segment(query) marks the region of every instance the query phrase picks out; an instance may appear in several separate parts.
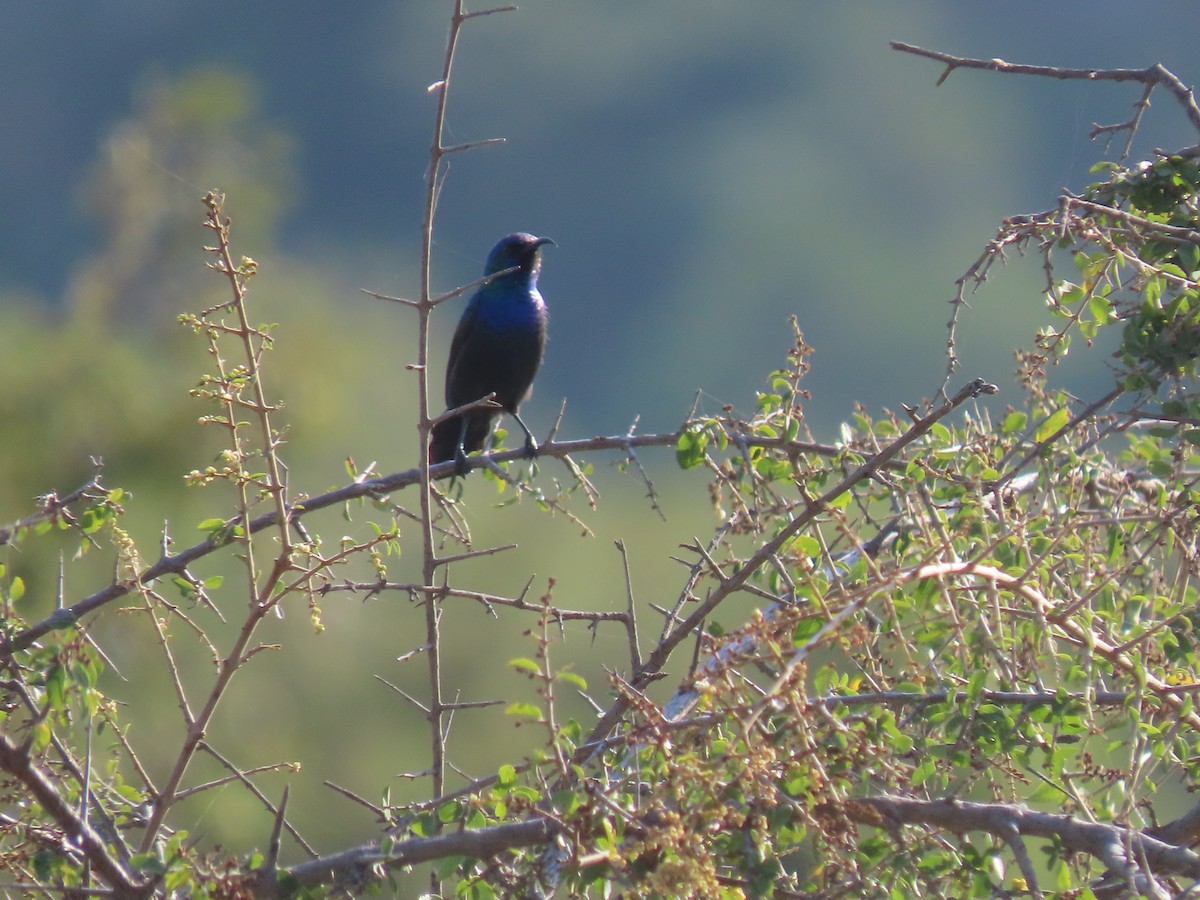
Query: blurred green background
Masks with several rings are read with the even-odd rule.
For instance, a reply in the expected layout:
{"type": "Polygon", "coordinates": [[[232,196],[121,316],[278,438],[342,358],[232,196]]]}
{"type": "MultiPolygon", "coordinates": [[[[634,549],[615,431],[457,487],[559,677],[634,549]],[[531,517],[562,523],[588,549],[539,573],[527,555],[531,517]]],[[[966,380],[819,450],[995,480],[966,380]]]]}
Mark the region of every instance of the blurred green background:
{"type": "MultiPolygon", "coordinates": [[[[541,284],[552,311],[551,344],[525,419],[544,434],[565,397],[564,438],[619,432],[674,430],[699,394],[700,411],[753,410],[754,393],[789,350],[792,313],[815,348],[807,419],[817,439],[832,439],[857,400],[874,410],[931,397],[940,384],[952,286],[1006,216],[1052,207],[1059,188],[1082,189],[1105,147],[1088,141],[1091,125],[1129,119],[1140,89],[959,71],[935,88],[942,66],[889,50],[891,38],[962,55],[1065,66],[1142,67],[1161,61],[1190,84],[1196,79],[1200,7],[1176,2],[1011,3],[585,2],[528,0],[518,12],[471,22],[461,43],[447,125],[452,142],[504,136],[509,143],[453,158],[439,219],[433,273],[438,290],[476,278],[493,241],[518,228],[554,237],[541,284]]],[[[129,525],[147,558],[156,558],[164,520],[179,548],[200,539],[194,523],[231,510],[228,493],[183,488],[183,473],[209,464],[218,439],[195,423],[207,410],[186,394],[210,364],[202,343],[174,321],[225,296],[222,282],[204,268],[201,195],[214,185],[227,192],[236,250],[259,261],[251,302],[260,321],[280,322],[266,377],[268,392],[284,399],[292,491],[312,494],[345,482],[344,457],[387,473],[415,464],[414,318],[359,291],[415,295],[424,170],[450,3],[398,2],[173,5],[147,1],[55,6],[11,5],[0,38],[0,185],[7,213],[0,220],[0,521],[25,516],[37,494],[76,487],[102,456],[107,484],[131,490],[129,525]]],[[[394,662],[423,639],[422,613],[402,597],[326,599],[324,634],[315,634],[301,608],[262,632],[285,649],[257,657],[223,705],[211,742],[244,767],[282,758],[304,763],[292,780],[294,818],[324,851],[373,834],[370,816],[321,787],[329,778],[371,799],[422,795],[422,787],[393,777],[426,766],[420,715],[373,674],[420,694],[424,665],[394,662]]],[[[555,601],[570,608],[620,608],[626,593],[613,538],[627,542],[638,601],[670,606],[681,583],[676,546],[711,530],[703,473],[680,473],[665,450],[644,456],[667,518],[651,512],[642,482],[595,458],[602,508],[584,514],[596,537],[525,505],[496,507],[495,487],[474,476],[466,493],[479,546],[516,540],[519,550],[458,570],[459,584],[513,594],[535,573],[534,597],[555,577],[555,601]]],[[[980,375],[1003,386],[997,403],[1018,402],[1011,352],[1041,324],[1043,275],[1035,258],[998,270],[962,320],[959,381],[980,375]]],[[[129,683],[111,680],[146,766],[161,779],[183,730],[151,631],[138,615],[106,616],[97,634],[129,683]]],[[[527,620],[462,605],[448,610],[448,683],[468,699],[536,700],[532,685],[503,667],[508,656],[532,654],[527,620]]],[[[455,720],[453,757],[475,776],[520,758],[537,740],[497,708],[455,720]]],[[[270,821],[238,788],[196,798],[200,835],[236,848],[265,843],[270,821]]],[[[51,540],[0,555],[29,585],[23,613],[35,619],[53,606],[57,545],[51,540]]],[[[554,658],[572,662],[604,699],[603,663],[622,668],[624,635],[571,633],[554,658]]],[[[1172,103],[1158,94],[1135,147],[1135,156],[1196,141],[1172,103]]],[[[112,569],[105,550],[67,567],[67,603],[103,586],[112,569]]],[[[313,517],[326,542],[369,535],[370,508],[313,517]]],[[[1101,353],[1064,373],[1065,384],[1084,392],[1108,379],[1101,353]]],[[[199,693],[210,671],[206,654],[175,629],[199,693]]],[[[439,312],[435,358],[440,361],[462,301],[439,312]]],[[[230,579],[217,598],[235,625],[243,598],[230,579]]],[[[391,577],[416,578],[414,536],[391,577]]],[[[283,777],[262,779],[277,798],[283,777]]],[[[231,570],[218,559],[197,574],[231,570]]],[[[543,463],[545,483],[564,472],[543,463]]],[[[733,626],[747,608],[722,613],[733,626]]]]}

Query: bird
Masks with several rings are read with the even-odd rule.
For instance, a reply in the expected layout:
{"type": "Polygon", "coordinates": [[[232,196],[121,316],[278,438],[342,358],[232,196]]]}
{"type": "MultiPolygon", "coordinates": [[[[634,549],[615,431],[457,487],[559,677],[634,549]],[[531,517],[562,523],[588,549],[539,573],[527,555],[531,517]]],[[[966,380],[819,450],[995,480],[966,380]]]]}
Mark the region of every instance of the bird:
{"type": "Polygon", "coordinates": [[[501,412],[510,413],[525,433],[525,450],[530,457],[537,456],[537,442],[517,411],[520,404],[527,397],[543,357],[548,325],[548,311],[537,286],[543,246],[555,244],[551,239],[519,231],[504,237],[489,251],[483,276],[496,276],[479,287],[470,298],[451,340],[445,383],[445,400],[448,411],[492,395],[501,409],[480,408],[439,421],[431,431],[428,458],[430,465],[454,459],[456,475],[463,476],[468,470],[467,453],[483,449],[501,412]]]}

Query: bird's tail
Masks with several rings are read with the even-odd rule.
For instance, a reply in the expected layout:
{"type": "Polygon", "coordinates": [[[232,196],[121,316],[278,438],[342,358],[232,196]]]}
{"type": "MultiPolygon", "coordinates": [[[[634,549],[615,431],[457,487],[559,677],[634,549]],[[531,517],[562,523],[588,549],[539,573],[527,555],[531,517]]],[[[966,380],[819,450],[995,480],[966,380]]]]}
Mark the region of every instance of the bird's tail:
{"type": "Polygon", "coordinates": [[[459,416],[441,422],[434,426],[430,436],[429,451],[429,464],[435,464],[453,459],[461,425],[459,416]]]}

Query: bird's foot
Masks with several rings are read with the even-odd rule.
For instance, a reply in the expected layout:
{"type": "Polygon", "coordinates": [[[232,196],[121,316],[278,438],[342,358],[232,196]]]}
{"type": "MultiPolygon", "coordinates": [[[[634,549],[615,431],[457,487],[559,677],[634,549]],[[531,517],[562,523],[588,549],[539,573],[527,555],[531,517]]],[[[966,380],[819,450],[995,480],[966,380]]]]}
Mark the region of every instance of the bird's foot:
{"type": "Polygon", "coordinates": [[[456,448],[454,456],[455,468],[455,474],[459,477],[464,477],[468,474],[470,467],[467,456],[460,444],[460,446],[456,448]]]}
{"type": "Polygon", "coordinates": [[[539,450],[537,442],[531,435],[527,435],[524,447],[526,458],[533,459],[537,457],[539,450]]]}

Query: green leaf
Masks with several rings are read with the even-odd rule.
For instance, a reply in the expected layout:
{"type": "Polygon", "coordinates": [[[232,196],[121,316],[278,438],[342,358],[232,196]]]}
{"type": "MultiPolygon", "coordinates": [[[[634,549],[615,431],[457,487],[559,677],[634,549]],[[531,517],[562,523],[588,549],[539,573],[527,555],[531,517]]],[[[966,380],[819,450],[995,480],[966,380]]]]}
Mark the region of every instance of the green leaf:
{"type": "Polygon", "coordinates": [[[1069,419],[1069,411],[1065,408],[1061,408],[1039,425],[1035,437],[1036,441],[1043,442],[1066,425],[1069,419]]]}
{"type": "Polygon", "coordinates": [[[554,793],[552,797],[554,807],[560,816],[567,816],[574,812],[582,806],[582,801],[578,793],[573,790],[561,790],[554,793]]]}
{"type": "Polygon", "coordinates": [[[520,702],[512,704],[506,708],[505,713],[507,715],[529,719],[533,721],[541,721],[542,717],[541,710],[533,704],[520,702]]]}
{"type": "Polygon", "coordinates": [[[678,465],[685,470],[697,467],[703,464],[708,441],[708,433],[701,424],[693,424],[682,431],[677,442],[676,457],[678,465]]]}
{"type": "Polygon", "coordinates": [[[96,666],[88,662],[83,658],[72,663],[70,668],[71,680],[78,686],[85,689],[90,689],[95,687],[97,682],[98,674],[96,666]]]}
{"type": "Polygon", "coordinates": [[[797,646],[803,646],[817,634],[825,624],[824,618],[817,616],[803,618],[797,623],[793,631],[793,643],[797,646]]]}
{"type": "Polygon", "coordinates": [[[985,668],[980,668],[973,673],[970,678],[965,692],[971,701],[976,701],[982,696],[989,676],[989,671],[985,668]]]}
{"type": "Polygon", "coordinates": [[[1044,804],[1061,803],[1064,798],[1064,793],[1061,789],[1050,783],[1045,782],[1041,782],[1037,788],[1028,796],[1027,801],[1032,804],[1044,804]]]}
{"type": "Polygon", "coordinates": [[[80,529],[86,534],[92,534],[99,530],[112,513],[107,507],[93,507],[84,511],[79,520],[80,529]]]}
{"type": "Polygon", "coordinates": [[[882,722],[884,729],[889,737],[889,746],[895,754],[907,754],[913,749],[914,743],[913,739],[899,730],[896,724],[895,715],[889,711],[884,714],[882,722]]]}
{"type": "Polygon", "coordinates": [[[45,687],[48,705],[53,710],[59,711],[63,709],[65,704],[65,689],[67,678],[67,671],[60,665],[54,665],[47,674],[45,687]]]}
{"type": "Polygon", "coordinates": [[[1112,304],[1106,297],[1094,295],[1088,301],[1089,310],[1099,324],[1104,324],[1108,322],[1111,316],[1112,310],[1112,304]]]}
{"type": "Polygon", "coordinates": [[[818,540],[810,535],[802,534],[794,537],[791,541],[790,546],[790,550],[798,555],[810,557],[818,556],[821,551],[821,546],[818,540]]]}
{"type": "Polygon", "coordinates": [[[515,670],[532,675],[542,675],[542,670],[536,661],[528,658],[516,658],[508,660],[507,666],[515,670]]]}
{"type": "Polygon", "coordinates": [[[448,880],[459,871],[466,857],[459,855],[448,855],[437,860],[434,864],[434,871],[436,872],[438,880],[448,880]]]}
{"type": "Polygon", "coordinates": [[[1053,873],[1056,889],[1061,892],[1066,892],[1072,887],[1074,882],[1071,867],[1064,861],[1059,861],[1053,869],[1053,873]]]}
{"type": "Polygon", "coordinates": [[[577,746],[584,734],[582,725],[575,719],[569,719],[559,727],[559,734],[566,740],[577,746]]]}
{"type": "Polygon", "coordinates": [[[136,871],[148,874],[154,874],[159,875],[165,873],[165,867],[154,852],[148,852],[133,855],[130,860],[131,867],[136,871]]]}
{"type": "Polygon", "coordinates": [[[1005,418],[1001,426],[1002,432],[1008,434],[1020,433],[1027,427],[1028,417],[1026,413],[1019,411],[1011,411],[1005,418]]]}
{"type": "Polygon", "coordinates": [[[579,691],[587,691],[587,683],[585,679],[575,673],[567,671],[563,671],[556,674],[556,680],[566,682],[575,686],[579,691]]]}
{"type": "Polygon", "coordinates": [[[49,723],[44,718],[33,726],[30,733],[32,741],[31,748],[39,752],[49,745],[53,733],[49,723]]]}
{"type": "Polygon", "coordinates": [[[851,491],[846,491],[829,501],[829,507],[833,509],[844,509],[850,504],[853,495],[851,491]]]}

